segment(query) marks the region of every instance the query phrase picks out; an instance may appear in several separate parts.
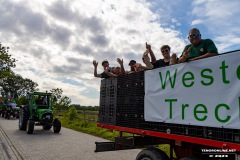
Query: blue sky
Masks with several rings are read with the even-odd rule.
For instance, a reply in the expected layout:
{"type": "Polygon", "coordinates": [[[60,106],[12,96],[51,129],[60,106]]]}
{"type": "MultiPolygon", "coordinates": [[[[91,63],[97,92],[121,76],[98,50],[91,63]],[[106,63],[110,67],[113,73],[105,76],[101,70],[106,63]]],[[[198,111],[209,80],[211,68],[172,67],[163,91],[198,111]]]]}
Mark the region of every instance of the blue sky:
{"type": "Polygon", "coordinates": [[[142,54],[145,50],[145,42],[151,43],[154,53],[158,59],[162,58],[159,48],[163,45],[167,44],[171,46],[171,52],[180,55],[184,47],[188,42],[187,36],[190,29],[194,27],[200,29],[203,39],[209,38],[214,41],[220,53],[240,49],[240,0],[152,0],[148,1],[144,0],[90,0],[86,1],[80,0],[53,0],[43,1],[21,0],[0,0],[1,4],[0,9],[1,14],[0,31],[1,43],[5,46],[9,46],[11,55],[18,60],[15,72],[38,83],[40,91],[49,90],[53,88],[63,88],[64,94],[71,98],[73,104],[90,105],[99,105],[99,99],[100,79],[93,76],[93,68],[92,61],[95,60],[99,61],[98,73],[102,72],[101,62],[106,59],[110,62],[110,66],[117,66],[116,58],[123,58],[125,69],[129,69],[128,63],[132,58],[141,63],[141,58],[142,54]]]}

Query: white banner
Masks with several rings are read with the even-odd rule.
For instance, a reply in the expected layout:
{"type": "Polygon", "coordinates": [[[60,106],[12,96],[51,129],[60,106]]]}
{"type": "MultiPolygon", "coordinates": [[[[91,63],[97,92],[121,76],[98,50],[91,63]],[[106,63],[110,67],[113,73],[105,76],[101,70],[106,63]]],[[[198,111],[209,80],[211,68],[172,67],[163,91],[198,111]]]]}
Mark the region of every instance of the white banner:
{"type": "Polygon", "coordinates": [[[240,51],[236,51],[234,52],[204,59],[174,65],[151,70],[145,72],[145,87],[144,110],[144,117],[146,121],[160,122],[193,125],[225,128],[240,129],[240,51]]]}

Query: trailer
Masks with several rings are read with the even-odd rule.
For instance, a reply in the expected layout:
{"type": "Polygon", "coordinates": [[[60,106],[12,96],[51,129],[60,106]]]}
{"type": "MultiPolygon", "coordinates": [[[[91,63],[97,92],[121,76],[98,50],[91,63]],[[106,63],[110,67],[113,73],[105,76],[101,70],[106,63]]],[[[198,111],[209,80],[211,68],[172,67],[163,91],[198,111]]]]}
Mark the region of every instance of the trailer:
{"type": "Polygon", "coordinates": [[[215,159],[222,160],[240,160],[240,62],[240,50],[237,50],[221,54],[217,56],[155,69],[146,71],[123,75],[116,78],[110,78],[101,80],[99,118],[98,127],[119,131],[119,136],[115,138],[114,142],[96,142],[96,152],[119,150],[125,149],[144,148],[137,156],[135,160],[167,160],[172,159],[191,160],[195,159],[200,160],[211,160],[215,159]],[[159,144],[168,144],[170,147],[168,155],[158,148],[159,144]],[[123,132],[132,133],[132,136],[123,137],[123,132]]]}

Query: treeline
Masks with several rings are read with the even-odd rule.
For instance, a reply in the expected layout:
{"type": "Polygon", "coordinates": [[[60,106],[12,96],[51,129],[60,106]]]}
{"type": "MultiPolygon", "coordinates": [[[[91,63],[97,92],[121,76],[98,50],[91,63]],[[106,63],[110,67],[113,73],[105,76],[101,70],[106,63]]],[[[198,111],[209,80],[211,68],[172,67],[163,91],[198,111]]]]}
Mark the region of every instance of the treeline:
{"type": "Polygon", "coordinates": [[[74,106],[77,110],[82,110],[95,111],[99,111],[99,106],[82,106],[78,104],[73,104],[70,106],[74,106]]]}
{"type": "MultiPolygon", "coordinates": [[[[3,98],[4,96],[4,103],[5,103],[9,100],[14,99],[17,104],[19,105],[23,105],[27,103],[26,97],[26,93],[28,92],[32,92],[39,91],[38,86],[38,84],[34,81],[28,78],[24,78],[20,75],[15,73],[12,69],[16,67],[16,65],[17,59],[13,58],[12,57],[9,51],[10,49],[9,47],[5,47],[0,42],[0,92],[2,96],[3,98]]],[[[71,103],[71,99],[63,94],[63,90],[60,88],[54,88],[49,91],[56,97],[56,101],[54,103],[54,109],[68,109],[71,103]]]]}

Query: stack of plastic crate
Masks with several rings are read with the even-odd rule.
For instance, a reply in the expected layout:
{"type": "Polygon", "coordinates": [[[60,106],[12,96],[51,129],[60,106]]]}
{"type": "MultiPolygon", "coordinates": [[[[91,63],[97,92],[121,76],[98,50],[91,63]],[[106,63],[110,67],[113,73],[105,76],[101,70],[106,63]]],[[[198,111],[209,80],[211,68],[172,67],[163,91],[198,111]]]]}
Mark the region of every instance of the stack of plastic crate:
{"type": "Polygon", "coordinates": [[[143,118],[144,109],[143,111],[144,97],[144,72],[136,72],[138,73],[134,73],[121,76],[118,77],[117,94],[117,103],[116,116],[117,114],[116,121],[116,125],[121,126],[131,127],[134,128],[138,128],[139,124],[139,120],[142,115],[143,118]]]}
{"type": "Polygon", "coordinates": [[[117,78],[107,78],[109,79],[104,79],[101,81],[100,96],[100,100],[99,117],[99,123],[115,125],[116,121],[115,119],[116,117],[116,104],[117,96],[116,92],[117,86],[117,78]]]}

